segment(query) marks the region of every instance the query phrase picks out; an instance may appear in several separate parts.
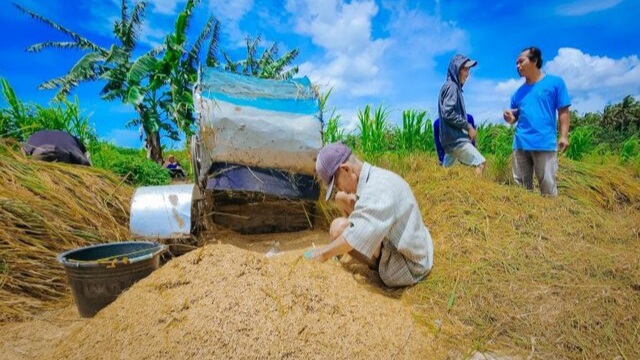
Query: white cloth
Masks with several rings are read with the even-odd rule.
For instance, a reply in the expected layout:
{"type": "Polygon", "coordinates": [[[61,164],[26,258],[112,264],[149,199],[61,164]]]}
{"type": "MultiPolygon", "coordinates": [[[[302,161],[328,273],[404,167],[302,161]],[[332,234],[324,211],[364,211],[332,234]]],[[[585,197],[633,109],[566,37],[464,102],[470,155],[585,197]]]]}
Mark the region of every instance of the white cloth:
{"type": "Polygon", "coordinates": [[[364,163],[356,190],[358,197],[354,210],[348,218],[350,225],[342,234],[350,245],[357,251],[371,259],[378,246],[382,243],[378,270],[381,278],[387,286],[405,286],[415,284],[426,276],[433,266],[433,245],[431,236],[422,219],[415,196],[406,181],[393,172],[364,163]]]}
{"type": "Polygon", "coordinates": [[[481,165],[487,161],[476,148],[472,144],[467,142],[457,147],[449,152],[445,151],[445,155],[443,161],[443,167],[450,167],[454,165],[457,160],[466,165],[476,167],[481,165]]]}

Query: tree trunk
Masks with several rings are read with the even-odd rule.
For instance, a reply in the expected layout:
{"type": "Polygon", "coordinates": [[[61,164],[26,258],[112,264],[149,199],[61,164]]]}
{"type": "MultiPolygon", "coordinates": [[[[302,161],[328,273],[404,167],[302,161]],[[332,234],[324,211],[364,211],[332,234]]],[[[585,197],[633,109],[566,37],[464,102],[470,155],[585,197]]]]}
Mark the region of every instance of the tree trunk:
{"type": "Polygon", "coordinates": [[[145,129],[146,137],[146,142],[147,154],[148,158],[162,166],[163,161],[163,157],[161,145],[159,132],[150,132],[145,129]]]}
{"type": "Polygon", "coordinates": [[[147,117],[147,110],[145,106],[140,104],[135,107],[142,122],[145,133],[145,147],[147,151],[147,157],[158,164],[162,166],[163,164],[163,158],[159,131],[153,131],[149,129],[147,123],[144,121],[147,117]]]}

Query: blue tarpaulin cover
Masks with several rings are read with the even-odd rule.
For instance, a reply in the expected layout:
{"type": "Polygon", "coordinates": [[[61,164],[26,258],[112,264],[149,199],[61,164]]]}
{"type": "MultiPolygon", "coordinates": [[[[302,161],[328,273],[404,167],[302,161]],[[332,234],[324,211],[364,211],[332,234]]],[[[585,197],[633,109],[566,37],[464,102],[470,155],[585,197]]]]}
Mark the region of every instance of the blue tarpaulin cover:
{"type": "Polygon", "coordinates": [[[262,193],[293,199],[318,199],[319,187],[315,180],[315,158],[322,144],[322,127],[317,96],[308,78],[285,80],[268,80],[222,71],[218,69],[207,69],[201,73],[196,95],[201,115],[200,130],[203,140],[203,153],[210,165],[207,190],[232,190],[262,193]]]}

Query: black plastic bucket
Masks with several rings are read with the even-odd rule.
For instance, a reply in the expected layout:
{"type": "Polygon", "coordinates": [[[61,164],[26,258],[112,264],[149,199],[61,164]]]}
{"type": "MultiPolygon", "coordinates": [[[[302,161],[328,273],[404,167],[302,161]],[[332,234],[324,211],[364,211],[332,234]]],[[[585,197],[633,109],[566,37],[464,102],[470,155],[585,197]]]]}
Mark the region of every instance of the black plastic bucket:
{"type": "Polygon", "coordinates": [[[115,300],[121,292],[128,288],[137,281],[145,277],[155,270],[160,267],[160,256],[166,249],[165,245],[149,242],[118,242],[91,246],[72,250],[58,255],[58,260],[65,268],[76,305],[82,317],[91,317],[103,308],[115,300]]]}

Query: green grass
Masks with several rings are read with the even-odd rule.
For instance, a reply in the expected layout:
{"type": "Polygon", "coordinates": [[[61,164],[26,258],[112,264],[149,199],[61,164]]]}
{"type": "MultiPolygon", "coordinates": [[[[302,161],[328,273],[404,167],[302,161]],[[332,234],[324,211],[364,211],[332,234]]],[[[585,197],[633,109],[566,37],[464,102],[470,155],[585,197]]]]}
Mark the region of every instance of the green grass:
{"type": "Polygon", "coordinates": [[[594,135],[595,129],[591,126],[586,126],[582,127],[579,127],[572,131],[571,132],[569,138],[569,146],[566,152],[567,157],[573,160],[580,160],[586,155],[593,151],[594,147],[594,135]]]}
{"type": "Polygon", "coordinates": [[[358,128],[360,135],[360,147],[363,152],[372,154],[381,153],[387,146],[388,142],[387,136],[389,132],[388,123],[388,111],[384,108],[381,105],[372,112],[371,113],[372,107],[368,104],[363,110],[359,110],[357,115],[359,123],[358,128]]]}
{"type": "Polygon", "coordinates": [[[152,161],[146,158],[144,150],[122,148],[105,142],[96,142],[90,145],[89,149],[93,166],[111,171],[124,178],[125,182],[136,186],[157,185],[162,185],[170,183],[170,176],[168,171],[152,161]]]}
{"type": "Polygon", "coordinates": [[[426,111],[420,111],[411,109],[403,111],[402,118],[402,126],[394,129],[394,135],[396,143],[395,148],[403,152],[422,151],[435,151],[435,142],[433,132],[433,126],[431,120],[426,117],[426,111]]]}

